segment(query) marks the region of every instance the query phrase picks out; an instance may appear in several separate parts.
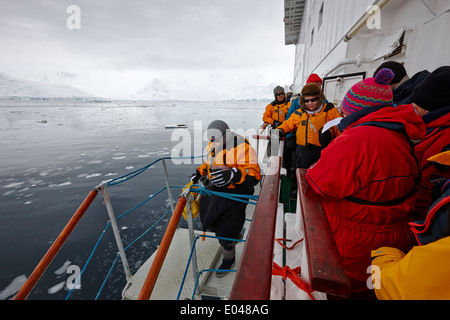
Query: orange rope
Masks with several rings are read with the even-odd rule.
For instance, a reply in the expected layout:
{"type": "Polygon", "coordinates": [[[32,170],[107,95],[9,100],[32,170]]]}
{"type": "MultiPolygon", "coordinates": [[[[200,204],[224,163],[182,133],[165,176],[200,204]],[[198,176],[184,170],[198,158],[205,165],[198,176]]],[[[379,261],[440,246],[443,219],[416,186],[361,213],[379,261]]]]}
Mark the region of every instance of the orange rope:
{"type": "Polygon", "coordinates": [[[283,247],[288,250],[292,250],[295,246],[304,240],[303,238],[301,239],[295,243],[290,247],[285,246],[281,241],[291,241],[287,239],[275,239],[275,241],[281,245],[283,247]]]}
{"type": "Polygon", "coordinates": [[[283,268],[279,267],[274,261],[273,264],[272,275],[277,276],[282,276],[285,281],[287,277],[288,278],[300,289],[307,293],[309,297],[313,300],[315,300],[315,299],[312,295],[312,291],[309,285],[309,284],[303,282],[301,278],[300,277],[301,267],[295,268],[293,271],[290,267],[286,266],[283,268]]]}

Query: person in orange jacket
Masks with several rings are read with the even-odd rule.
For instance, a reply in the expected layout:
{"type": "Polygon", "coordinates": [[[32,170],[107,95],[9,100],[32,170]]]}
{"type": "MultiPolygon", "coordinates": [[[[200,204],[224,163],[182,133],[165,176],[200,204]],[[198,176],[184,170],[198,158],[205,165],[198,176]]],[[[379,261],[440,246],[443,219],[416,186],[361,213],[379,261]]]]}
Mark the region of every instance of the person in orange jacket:
{"type": "MultiPolygon", "coordinates": [[[[442,187],[442,195],[429,209],[425,221],[410,223],[411,228],[416,237],[419,246],[415,246],[406,254],[396,248],[384,247],[372,251],[372,278],[377,298],[381,300],[445,300],[450,299],[450,274],[449,270],[450,262],[450,179],[442,187]]],[[[428,160],[443,165],[450,166],[450,150],[428,160]]]]}
{"type": "Polygon", "coordinates": [[[281,86],[277,86],[274,91],[275,100],[268,105],[267,105],[265,110],[262,121],[269,124],[273,126],[271,127],[274,129],[279,126],[283,122],[284,122],[289,109],[292,104],[286,100],[285,90],[281,86]]]}
{"type": "MultiPolygon", "coordinates": [[[[195,174],[190,178],[195,185],[200,180],[209,190],[228,193],[253,195],[254,187],[261,179],[261,175],[256,152],[247,139],[230,131],[229,126],[223,121],[217,120],[208,125],[207,134],[210,141],[207,148],[208,153],[206,162],[198,167],[195,174]]],[[[204,231],[214,231],[217,237],[232,239],[238,239],[239,235],[242,230],[245,219],[245,212],[247,204],[217,195],[202,195],[200,201],[200,217],[204,231]]],[[[234,241],[219,239],[219,242],[223,248],[223,259],[219,270],[230,270],[235,260],[235,254],[234,241]]],[[[218,271],[215,276],[220,277],[226,275],[227,271],[218,271]]]]}
{"type": "Polygon", "coordinates": [[[313,164],[319,160],[321,152],[333,139],[340,135],[340,131],[334,126],[325,132],[321,132],[325,124],[329,121],[343,117],[334,104],[325,101],[325,97],[320,87],[315,84],[311,83],[304,86],[301,93],[300,104],[300,108],[291,115],[288,120],[285,121],[276,128],[281,130],[281,135],[284,136],[288,133],[292,132],[296,132],[296,141],[297,145],[296,154],[296,168],[308,168],[313,164]]]}

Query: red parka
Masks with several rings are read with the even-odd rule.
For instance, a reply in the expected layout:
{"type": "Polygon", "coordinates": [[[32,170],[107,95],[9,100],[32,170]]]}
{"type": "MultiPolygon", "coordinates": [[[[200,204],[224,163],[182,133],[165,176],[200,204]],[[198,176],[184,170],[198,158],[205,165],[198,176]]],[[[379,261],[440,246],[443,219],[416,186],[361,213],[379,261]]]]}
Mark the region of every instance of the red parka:
{"type": "MultiPolygon", "coordinates": [[[[428,161],[429,158],[442,152],[446,147],[450,147],[450,106],[429,113],[423,117],[427,130],[427,135],[423,140],[416,144],[415,149],[416,156],[419,162],[422,172],[422,177],[419,190],[416,195],[416,208],[415,219],[423,219],[429,208],[437,197],[433,198],[433,188],[437,187],[444,182],[450,179],[450,170],[440,171],[438,168],[428,161]]],[[[440,188],[437,189],[438,193],[440,188]]]]}
{"type": "Polygon", "coordinates": [[[407,251],[413,246],[413,236],[408,226],[409,216],[414,208],[413,201],[410,196],[420,175],[417,162],[413,154],[413,147],[409,140],[419,140],[423,138],[426,131],[424,122],[412,105],[398,107],[370,108],[347,117],[341,122],[340,129],[344,132],[322,151],[321,159],[307,171],[307,180],[314,190],[321,195],[322,202],[338,249],[350,280],[354,292],[367,290],[366,281],[370,275],[367,270],[371,263],[371,251],[384,246],[394,247],[407,251]]]}

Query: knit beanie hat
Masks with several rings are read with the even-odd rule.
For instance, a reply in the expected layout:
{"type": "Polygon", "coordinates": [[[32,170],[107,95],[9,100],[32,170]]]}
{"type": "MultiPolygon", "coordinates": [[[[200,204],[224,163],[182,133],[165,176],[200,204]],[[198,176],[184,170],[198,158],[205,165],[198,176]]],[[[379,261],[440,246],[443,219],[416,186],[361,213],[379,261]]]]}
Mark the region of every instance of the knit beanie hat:
{"type": "Polygon", "coordinates": [[[421,82],[416,86],[411,95],[411,101],[418,105],[420,107],[428,111],[433,111],[443,107],[450,106],[450,66],[444,66],[437,69],[429,75],[421,82]]]}
{"type": "Polygon", "coordinates": [[[226,135],[227,131],[229,128],[228,124],[221,120],[216,120],[212,122],[208,125],[207,132],[207,138],[211,141],[219,140],[221,137],[226,135]]]}
{"type": "Polygon", "coordinates": [[[316,74],[311,74],[309,78],[308,78],[306,83],[308,84],[312,83],[316,83],[317,82],[321,84],[323,84],[323,80],[316,74]]]}
{"type": "Polygon", "coordinates": [[[390,82],[393,84],[398,84],[407,74],[407,73],[403,65],[397,62],[393,61],[389,61],[382,64],[378,67],[373,76],[375,77],[379,72],[382,68],[387,68],[393,71],[395,75],[392,81],[390,82]]]}
{"type": "Polygon", "coordinates": [[[275,97],[276,97],[277,92],[282,91],[283,91],[283,93],[285,92],[284,88],[280,86],[278,86],[274,88],[273,92],[275,97]]]}
{"type": "Polygon", "coordinates": [[[349,115],[368,107],[380,107],[393,105],[393,94],[389,85],[394,77],[394,73],[390,69],[384,68],[373,78],[368,78],[357,83],[348,91],[343,101],[342,108],[342,113],[345,115],[349,115]]]}

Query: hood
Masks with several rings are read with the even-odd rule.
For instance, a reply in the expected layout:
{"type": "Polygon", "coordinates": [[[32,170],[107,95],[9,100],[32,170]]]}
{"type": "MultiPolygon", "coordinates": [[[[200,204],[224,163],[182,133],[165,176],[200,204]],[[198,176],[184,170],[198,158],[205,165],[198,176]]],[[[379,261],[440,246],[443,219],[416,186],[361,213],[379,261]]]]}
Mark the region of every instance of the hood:
{"type": "Polygon", "coordinates": [[[428,129],[429,128],[444,127],[448,127],[450,123],[450,106],[448,106],[428,113],[423,116],[423,119],[428,129]]]}
{"type": "MultiPolygon", "coordinates": [[[[389,124],[393,130],[398,130],[398,128],[404,128],[405,132],[411,140],[415,141],[422,140],[426,134],[426,126],[421,116],[416,111],[412,105],[402,105],[404,106],[390,107],[378,107],[368,108],[355,113],[343,119],[338,127],[340,131],[349,130],[354,127],[370,123],[389,124]]],[[[387,128],[389,126],[383,126],[387,128]]]]}

